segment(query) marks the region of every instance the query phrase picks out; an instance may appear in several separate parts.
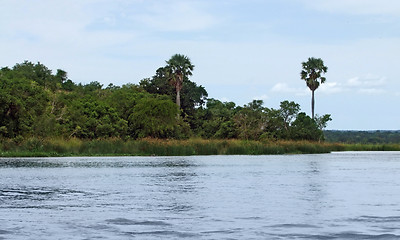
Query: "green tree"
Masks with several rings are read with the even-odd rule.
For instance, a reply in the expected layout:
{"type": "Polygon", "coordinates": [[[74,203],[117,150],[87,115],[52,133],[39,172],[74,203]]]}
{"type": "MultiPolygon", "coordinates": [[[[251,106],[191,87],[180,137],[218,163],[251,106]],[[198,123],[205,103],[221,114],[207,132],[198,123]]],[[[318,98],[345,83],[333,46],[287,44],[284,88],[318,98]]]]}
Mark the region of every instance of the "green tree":
{"type": "Polygon", "coordinates": [[[132,113],[129,118],[129,122],[131,123],[131,127],[135,138],[151,137],[158,138],[164,138],[173,137],[171,133],[173,133],[175,125],[177,124],[176,114],[178,113],[178,108],[170,99],[153,97],[140,99],[134,108],[132,113]]]}
{"type": "Polygon", "coordinates": [[[232,118],[234,114],[235,108],[235,103],[231,102],[222,102],[218,100],[212,98],[207,100],[206,108],[200,108],[196,113],[194,127],[194,131],[200,136],[204,138],[218,138],[222,139],[233,138],[237,137],[235,125],[232,118]]]}
{"type": "Polygon", "coordinates": [[[174,86],[176,91],[176,103],[178,106],[180,110],[181,107],[181,100],[180,93],[182,89],[183,85],[184,79],[192,75],[192,73],[194,66],[191,62],[189,58],[187,56],[179,54],[174,54],[168,61],[166,61],[167,65],[164,69],[165,71],[164,75],[165,74],[169,80],[170,84],[174,86]]]}
{"type": "Polygon", "coordinates": [[[329,114],[323,114],[325,115],[321,116],[316,115],[314,120],[315,120],[316,123],[319,129],[322,130],[327,127],[327,123],[332,120],[331,115],[329,114]]]}
{"type": "Polygon", "coordinates": [[[312,93],[311,107],[312,113],[312,119],[314,119],[314,108],[315,104],[314,95],[315,90],[323,83],[326,81],[326,77],[321,76],[326,73],[328,69],[324,64],[323,60],[319,58],[315,58],[311,57],[310,59],[309,57],[307,62],[302,62],[302,70],[300,74],[301,75],[301,79],[305,81],[307,86],[308,86],[312,93]]]}
{"type": "MultiPolygon", "coordinates": [[[[324,130],[327,126],[327,123],[332,120],[331,115],[329,114],[323,114],[325,115],[321,116],[316,115],[314,121],[315,121],[318,128],[323,132],[323,128],[324,130]]],[[[325,137],[322,133],[319,140],[325,140],[325,137]]]]}
{"type": "MultiPolygon", "coordinates": [[[[204,87],[200,85],[200,86],[186,78],[185,78],[183,82],[182,87],[180,93],[180,108],[183,112],[183,115],[190,120],[192,126],[196,109],[204,105],[208,94],[204,87]]],[[[146,78],[140,81],[139,85],[147,92],[153,94],[166,95],[170,96],[171,100],[176,101],[176,90],[175,86],[171,84],[169,76],[166,72],[165,66],[157,69],[156,74],[151,78],[146,78]]]]}
{"type": "Polygon", "coordinates": [[[253,100],[252,102],[246,105],[241,109],[237,111],[233,118],[236,126],[238,130],[238,137],[242,139],[249,140],[258,140],[261,135],[266,129],[266,116],[265,112],[268,110],[262,106],[263,102],[262,100],[253,100]]]}
{"type": "Polygon", "coordinates": [[[46,109],[49,105],[49,95],[47,91],[35,81],[27,78],[31,73],[32,68],[16,69],[2,68],[0,72],[0,127],[2,127],[2,135],[8,137],[14,137],[19,135],[23,136],[32,135],[34,132],[34,124],[38,121],[39,117],[45,113],[46,109]]]}
{"type": "Polygon", "coordinates": [[[304,113],[305,112],[300,112],[297,116],[296,120],[293,122],[291,130],[291,134],[293,135],[290,137],[294,140],[304,140],[317,141],[323,138],[323,134],[322,130],[319,129],[315,121],[304,113]]]}
{"type": "Polygon", "coordinates": [[[283,121],[285,130],[288,132],[289,130],[290,125],[297,116],[300,110],[300,105],[292,101],[290,102],[286,100],[280,103],[279,115],[280,115],[283,121]]]}

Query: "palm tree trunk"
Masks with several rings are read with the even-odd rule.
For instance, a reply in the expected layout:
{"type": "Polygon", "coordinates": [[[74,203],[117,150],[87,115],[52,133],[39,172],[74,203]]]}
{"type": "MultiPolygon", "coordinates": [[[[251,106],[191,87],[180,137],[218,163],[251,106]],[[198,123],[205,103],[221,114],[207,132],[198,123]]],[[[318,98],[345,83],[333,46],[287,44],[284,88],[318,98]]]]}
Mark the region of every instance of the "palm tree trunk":
{"type": "MultiPolygon", "coordinates": [[[[183,82],[183,76],[179,75],[178,74],[178,78],[176,84],[176,104],[178,107],[178,108],[180,112],[181,106],[180,91],[181,91],[183,82]]],[[[178,113],[177,117],[179,118],[179,115],[181,114],[178,113]]]]}
{"type": "Polygon", "coordinates": [[[180,115],[181,104],[180,97],[180,90],[177,89],[176,94],[176,104],[178,107],[177,119],[179,119],[180,115]]]}
{"type": "Polygon", "coordinates": [[[312,119],[314,119],[314,109],[315,105],[314,94],[314,89],[312,92],[311,109],[312,107],[312,119]]]}
{"type": "Polygon", "coordinates": [[[180,110],[181,103],[180,98],[180,92],[178,89],[176,92],[176,106],[177,104],[180,110]]]}

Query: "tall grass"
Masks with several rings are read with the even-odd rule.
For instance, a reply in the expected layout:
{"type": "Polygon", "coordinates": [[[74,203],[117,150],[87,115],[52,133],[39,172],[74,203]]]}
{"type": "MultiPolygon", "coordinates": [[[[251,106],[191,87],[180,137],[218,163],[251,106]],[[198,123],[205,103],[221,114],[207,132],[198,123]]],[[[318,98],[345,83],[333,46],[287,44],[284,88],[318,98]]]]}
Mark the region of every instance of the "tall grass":
{"type": "Polygon", "coordinates": [[[344,144],[344,150],[347,151],[400,151],[400,144],[344,144]]]}
{"type": "Polygon", "coordinates": [[[400,151],[400,144],[378,145],[345,144],[333,143],[322,143],[303,141],[262,141],[226,140],[208,140],[200,139],[178,140],[167,140],[153,139],[131,140],[126,141],[116,138],[97,140],[84,140],[73,138],[69,139],[53,138],[42,139],[34,138],[30,138],[22,141],[3,139],[0,142],[0,156],[17,156],[21,157],[28,156],[98,156],[122,155],[139,156],[174,156],[197,155],[253,155],[276,154],[303,154],[328,153],[332,151],[400,151]]]}

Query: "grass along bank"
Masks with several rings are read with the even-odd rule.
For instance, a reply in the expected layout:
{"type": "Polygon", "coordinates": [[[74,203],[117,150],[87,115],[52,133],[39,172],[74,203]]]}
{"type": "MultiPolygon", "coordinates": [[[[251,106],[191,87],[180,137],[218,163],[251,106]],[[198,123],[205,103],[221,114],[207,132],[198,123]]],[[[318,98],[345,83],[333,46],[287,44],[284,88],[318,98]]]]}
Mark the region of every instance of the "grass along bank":
{"type": "Polygon", "coordinates": [[[99,156],[97,155],[108,156],[128,155],[137,156],[173,156],[196,155],[219,155],[223,154],[230,155],[237,155],[241,154],[246,155],[275,154],[302,153],[325,153],[331,151],[335,144],[331,144],[307,142],[265,142],[253,141],[231,140],[208,140],[200,139],[178,140],[145,139],[124,141],[120,139],[90,140],[72,139],[43,139],[32,138],[17,142],[13,140],[2,140],[0,146],[1,156],[99,156]]]}
{"type": "Polygon", "coordinates": [[[271,141],[267,142],[255,141],[233,140],[208,140],[200,139],[178,140],[168,140],[152,139],[132,140],[124,141],[120,139],[88,140],[83,140],[74,138],[68,139],[56,139],[52,138],[46,139],[31,138],[26,140],[18,141],[8,139],[0,141],[0,156],[5,157],[48,157],[71,156],[177,156],[200,155],[261,155],[284,154],[305,154],[328,153],[332,151],[400,151],[400,144],[376,145],[350,144],[328,143],[323,143],[303,141],[271,141]]]}

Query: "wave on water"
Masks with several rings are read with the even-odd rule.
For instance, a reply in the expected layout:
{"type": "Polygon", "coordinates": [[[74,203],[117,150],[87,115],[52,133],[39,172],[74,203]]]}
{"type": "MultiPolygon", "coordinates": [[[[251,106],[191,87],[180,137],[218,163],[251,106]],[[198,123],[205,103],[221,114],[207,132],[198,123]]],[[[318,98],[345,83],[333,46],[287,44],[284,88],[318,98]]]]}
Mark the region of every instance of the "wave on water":
{"type": "Polygon", "coordinates": [[[118,225],[138,225],[155,226],[170,226],[171,224],[161,221],[137,221],[131,220],[124,218],[116,218],[114,219],[109,219],[105,221],[108,223],[118,225]]]}
{"type": "Polygon", "coordinates": [[[350,219],[350,221],[355,222],[364,222],[381,223],[400,223],[400,216],[389,216],[385,217],[373,216],[361,216],[357,218],[350,219]]]}
{"type": "Polygon", "coordinates": [[[199,237],[199,235],[197,234],[184,232],[174,231],[165,231],[161,230],[159,231],[151,231],[145,232],[147,231],[142,232],[138,231],[139,232],[126,232],[125,234],[130,236],[145,235],[161,237],[169,237],[186,238],[190,238],[199,237]]]}
{"type": "Polygon", "coordinates": [[[375,235],[371,234],[367,234],[352,232],[341,232],[343,233],[329,234],[277,234],[269,235],[275,237],[278,239],[313,239],[318,240],[325,239],[329,240],[330,239],[346,239],[367,240],[390,240],[399,239],[400,235],[390,234],[381,234],[375,235]]]}

